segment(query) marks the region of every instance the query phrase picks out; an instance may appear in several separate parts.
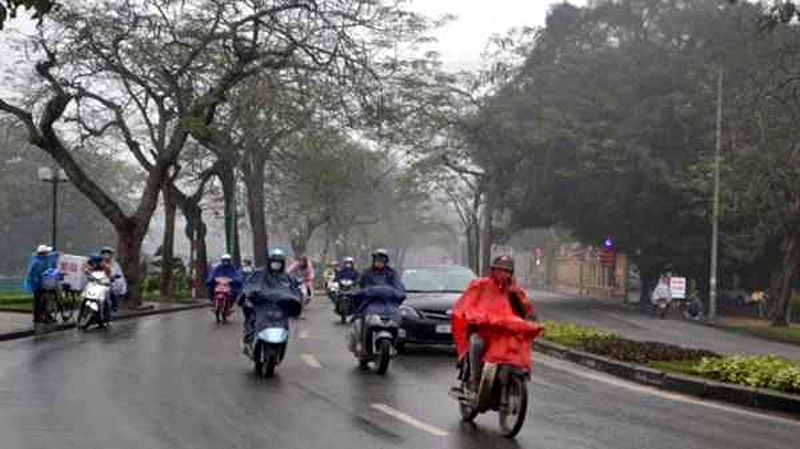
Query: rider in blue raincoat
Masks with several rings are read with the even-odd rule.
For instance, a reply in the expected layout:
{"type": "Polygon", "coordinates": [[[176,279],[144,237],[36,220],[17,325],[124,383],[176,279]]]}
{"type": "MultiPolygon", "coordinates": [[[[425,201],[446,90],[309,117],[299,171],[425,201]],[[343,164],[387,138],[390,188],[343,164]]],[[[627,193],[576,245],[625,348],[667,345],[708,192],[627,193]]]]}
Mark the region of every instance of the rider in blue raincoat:
{"type": "Polygon", "coordinates": [[[286,272],[286,253],[278,248],[269,252],[267,267],[258,270],[246,280],[242,292],[239,298],[239,304],[242,308],[245,318],[244,323],[243,352],[250,357],[255,334],[261,323],[268,319],[274,322],[284,321],[293,316],[299,316],[303,306],[299,303],[300,293],[298,281],[286,272]]]}
{"type": "Polygon", "coordinates": [[[345,257],[343,260],[341,269],[337,271],[335,279],[338,283],[342,280],[349,280],[355,282],[359,281],[360,274],[355,267],[355,260],[351,257],[345,257]]]}
{"type": "Polygon", "coordinates": [[[360,352],[364,317],[372,314],[392,319],[396,317],[398,307],[406,298],[405,288],[397,272],[389,266],[389,256],[387,250],[379,249],[372,254],[372,266],[362,274],[360,281],[360,290],[352,295],[353,302],[355,307],[353,325],[350,336],[350,349],[356,353],[360,352]]]}
{"type": "Polygon", "coordinates": [[[224,277],[230,279],[231,297],[235,298],[238,297],[243,281],[243,277],[241,271],[232,263],[232,257],[228,254],[224,254],[221,258],[219,264],[212,269],[206,281],[206,284],[209,290],[209,297],[213,298],[216,285],[216,278],[224,277]]]}

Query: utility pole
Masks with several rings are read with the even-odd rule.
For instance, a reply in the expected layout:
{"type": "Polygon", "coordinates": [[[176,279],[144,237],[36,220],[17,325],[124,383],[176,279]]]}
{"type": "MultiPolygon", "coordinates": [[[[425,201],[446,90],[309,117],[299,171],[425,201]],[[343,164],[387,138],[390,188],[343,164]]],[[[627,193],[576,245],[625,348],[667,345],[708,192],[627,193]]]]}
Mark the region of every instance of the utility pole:
{"type": "Polygon", "coordinates": [[[718,246],[719,210],[720,182],[720,161],[721,155],[722,121],[723,81],[723,69],[721,65],[718,69],[717,82],[716,138],[715,147],[714,186],[713,211],[712,220],[712,242],[711,249],[709,307],[708,318],[710,322],[716,320],[717,296],[718,246]]]}

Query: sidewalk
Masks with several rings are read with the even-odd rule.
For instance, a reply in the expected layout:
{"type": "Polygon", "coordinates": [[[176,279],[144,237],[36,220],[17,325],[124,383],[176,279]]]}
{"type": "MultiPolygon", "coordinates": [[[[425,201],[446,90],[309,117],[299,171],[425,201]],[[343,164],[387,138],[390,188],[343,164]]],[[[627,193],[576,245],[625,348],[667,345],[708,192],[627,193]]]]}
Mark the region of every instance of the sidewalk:
{"type": "Polygon", "coordinates": [[[675,318],[664,320],[653,319],[640,313],[634,308],[624,305],[621,301],[578,298],[546,291],[531,290],[530,294],[537,314],[542,321],[548,319],[592,326],[603,330],[615,332],[624,337],[637,340],[649,340],[711,350],[723,354],[775,354],[789,359],[800,360],[800,347],[791,344],[769,341],[742,333],[737,333],[675,318]]]}
{"type": "MultiPolygon", "coordinates": [[[[121,310],[115,320],[122,320],[137,317],[190,309],[202,307],[210,304],[204,300],[196,301],[174,302],[144,302],[140,308],[133,310],[121,310]]],[[[33,334],[34,330],[31,313],[0,312],[0,341],[15,338],[19,338],[33,334]]],[[[59,326],[55,326],[52,330],[57,330],[59,326]]]]}

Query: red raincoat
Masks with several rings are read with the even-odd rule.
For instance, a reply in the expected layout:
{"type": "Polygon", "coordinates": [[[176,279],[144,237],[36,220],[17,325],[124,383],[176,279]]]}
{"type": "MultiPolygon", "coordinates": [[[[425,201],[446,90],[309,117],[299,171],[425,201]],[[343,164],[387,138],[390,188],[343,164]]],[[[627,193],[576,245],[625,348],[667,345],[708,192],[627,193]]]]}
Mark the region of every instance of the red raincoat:
{"type": "Polygon", "coordinates": [[[500,286],[491,278],[480,278],[473,281],[454,306],[452,317],[452,331],[459,359],[462,360],[469,348],[469,336],[468,332],[470,327],[482,337],[486,344],[483,361],[491,363],[510,364],[523,369],[530,369],[531,363],[530,354],[532,341],[544,330],[539,324],[526,320],[517,315],[511,305],[509,297],[512,291],[518,295],[525,310],[526,317],[533,313],[533,307],[530,303],[524,290],[516,284],[512,284],[507,290],[501,290],[500,286]]]}

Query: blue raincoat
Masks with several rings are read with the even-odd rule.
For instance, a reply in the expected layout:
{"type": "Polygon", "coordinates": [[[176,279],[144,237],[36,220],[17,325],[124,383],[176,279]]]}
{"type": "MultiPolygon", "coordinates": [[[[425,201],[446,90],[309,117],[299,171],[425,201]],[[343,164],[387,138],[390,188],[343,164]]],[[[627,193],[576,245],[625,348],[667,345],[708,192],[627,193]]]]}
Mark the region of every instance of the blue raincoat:
{"type": "Polygon", "coordinates": [[[406,296],[405,290],[401,284],[399,288],[393,285],[384,284],[382,285],[374,285],[363,288],[351,296],[353,303],[355,318],[361,318],[366,315],[378,315],[384,318],[391,319],[395,319],[399,305],[405,300],[406,296]]]}
{"type": "Polygon", "coordinates": [[[299,316],[303,310],[299,299],[300,293],[298,282],[292,277],[286,273],[273,274],[265,270],[258,270],[248,279],[243,288],[242,299],[247,298],[255,311],[255,331],[270,327],[287,327],[288,318],[299,316]]]}
{"type": "Polygon", "coordinates": [[[36,254],[30,257],[25,278],[23,281],[23,291],[27,293],[33,293],[42,287],[42,279],[46,270],[57,267],[58,253],[52,253],[46,256],[36,254]]]}
{"type": "Polygon", "coordinates": [[[234,264],[218,264],[212,269],[206,282],[211,297],[213,298],[213,293],[215,286],[215,278],[220,277],[226,277],[231,279],[231,294],[233,298],[238,297],[242,287],[243,279],[242,273],[240,271],[234,264]]]}

